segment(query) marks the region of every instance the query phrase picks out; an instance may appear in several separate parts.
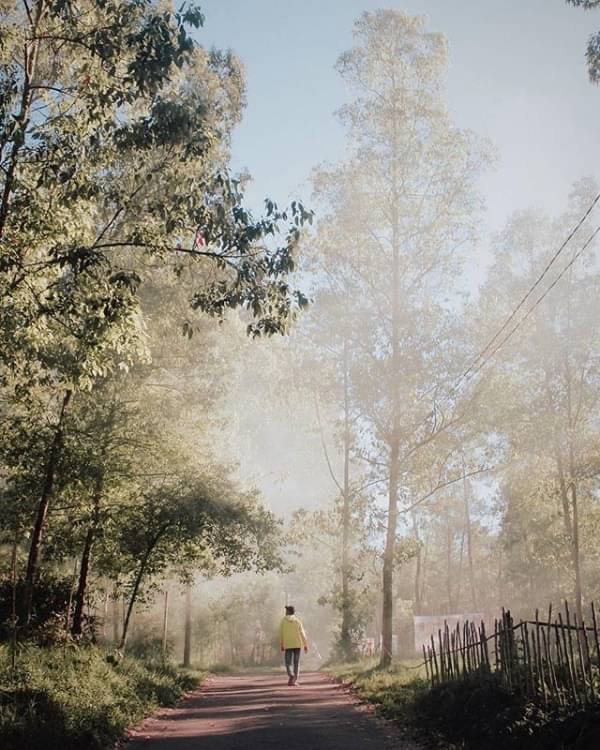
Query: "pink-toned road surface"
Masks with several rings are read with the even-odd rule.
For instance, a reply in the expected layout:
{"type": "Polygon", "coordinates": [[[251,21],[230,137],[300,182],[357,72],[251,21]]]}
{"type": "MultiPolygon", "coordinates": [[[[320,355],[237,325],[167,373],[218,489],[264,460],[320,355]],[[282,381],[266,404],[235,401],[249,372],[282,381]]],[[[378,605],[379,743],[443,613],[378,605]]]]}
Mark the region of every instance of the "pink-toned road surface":
{"type": "Polygon", "coordinates": [[[342,687],[332,683],[325,675],[312,672],[301,675],[301,685],[289,688],[282,674],[225,676],[212,678],[175,708],[163,710],[146,720],[131,733],[131,739],[125,746],[127,750],[385,750],[409,750],[409,745],[401,740],[392,727],[375,717],[372,712],[360,704],[342,687]]]}

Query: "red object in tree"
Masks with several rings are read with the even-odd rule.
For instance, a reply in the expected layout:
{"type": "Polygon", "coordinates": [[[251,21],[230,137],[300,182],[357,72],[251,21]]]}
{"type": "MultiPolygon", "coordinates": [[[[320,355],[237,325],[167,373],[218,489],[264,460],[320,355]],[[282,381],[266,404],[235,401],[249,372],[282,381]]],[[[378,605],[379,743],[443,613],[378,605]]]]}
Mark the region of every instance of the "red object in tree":
{"type": "Polygon", "coordinates": [[[203,247],[207,246],[206,245],[206,241],[200,229],[198,229],[195,236],[194,244],[194,248],[203,247]]]}

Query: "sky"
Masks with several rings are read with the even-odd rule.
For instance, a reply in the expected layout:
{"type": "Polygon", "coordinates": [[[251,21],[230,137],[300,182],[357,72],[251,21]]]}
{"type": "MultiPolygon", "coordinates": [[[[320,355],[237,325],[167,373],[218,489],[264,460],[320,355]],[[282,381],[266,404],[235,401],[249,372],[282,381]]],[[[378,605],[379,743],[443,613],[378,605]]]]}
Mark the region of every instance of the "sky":
{"type": "MultiPolygon", "coordinates": [[[[590,173],[600,179],[600,89],[589,82],[585,62],[587,36],[600,28],[600,12],[588,12],[566,5],[564,0],[408,0],[385,4],[363,0],[200,0],[207,19],[197,38],[203,45],[232,49],[245,65],[247,84],[247,107],[233,140],[233,170],[248,170],[254,178],[246,197],[251,208],[259,212],[266,195],[283,204],[299,197],[318,212],[320,208],[311,201],[310,171],[321,162],[334,162],[344,157],[344,131],[333,114],[348,98],[342,81],[334,68],[337,57],[352,45],[352,25],[364,10],[391,7],[426,16],[428,30],[445,33],[450,44],[450,65],[447,77],[447,101],[456,124],[492,141],[498,153],[497,164],[480,179],[480,188],[488,209],[481,229],[482,241],[466,264],[467,286],[474,292],[485,276],[490,238],[516,209],[535,207],[554,214],[563,208],[573,182],[590,173]]],[[[265,461],[256,461],[256,481],[275,510],[317,505],[335,491],[323,461],[314,458],[315,437],[296,436],[279,425],[276,439],[265,438],[265,461]],[[291,465],[289,446],[295,446],[291,465]]],[[[241,451],[239,457],[245,471],[253,464],[241,451]]]]}
{"type": "Polygon", "coordinates": [[[561,210],[573,181],[587,174],[598,175],[600,158],[600,89],[589,82],[585,65],[585,48],[588,35],[600,28],[600,12],[586,12],[557,0],[411,0],[385,3],[357,0],[201,0],[207,22],[197,36],[202,45],[233,49],[245,64],[247,82],[247,108],[233,141],[233,168],[247,168],[255,180],[246,194],[251,208],[259,210],[266,195],[283,204],[298,196],[310,204],[310,172],[317,163],[338,161],[344,154],[343,131],[333,113],[347,98],[344,86],[334,67],[338,55],[352,45],[352,24],[364,10],[391,7],[428,18],[428,30],[445,33],[450,43],[451,62],[447,78],[448,103],[457,125],[490,139],[498,151],[498,164],[481,178],[481,189],[487,205],[486,228],[499,230],[513,209],[536,207],[552,212],[561,210]]]}

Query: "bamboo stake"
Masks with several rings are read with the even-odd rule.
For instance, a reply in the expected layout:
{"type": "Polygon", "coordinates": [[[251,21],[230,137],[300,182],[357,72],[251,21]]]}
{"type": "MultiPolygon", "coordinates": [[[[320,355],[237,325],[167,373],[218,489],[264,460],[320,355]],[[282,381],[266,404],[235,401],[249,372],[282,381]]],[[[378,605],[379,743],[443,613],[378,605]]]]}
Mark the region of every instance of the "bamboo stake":
{"type": "Polygon", "coordinates": [[[496,671],[498,671],[499,665],[498,637],[498,621],[495,617],[494,624],[494,656],[495,662],[494,667],[496,671]]]}
{"type": "Polygon", "coordinates": [[[471,673],[471,660],[470,655],[469,642],[468,625],[466,621],[463,624],[463,637],[465,652],[465,657],[467,668],[467,673],[471,673]]]}
{"type": "Polygon", "coordinates": [[[542,628],[541,635],[542,643],[546,660],[547,669],[549,676],[549,682],[550,694],[552,695],[562,704],[560,691],[553,663],[551,657],[551,652],[546,635],[546,631],[542,628]]]}
{"type": "Polygon", "coordinates": [[[463,643],[463,639],[461,637],[460,630],[460,626],[457,622],[457,636],[459,648],[460,657],[462,662],[462,674],[463,678],[466,677],[467,673],[466,657],[463,643]]]}
{"type": "Polygon", "coordinates": [[[584,703],[587,703],[588,693],[587,678],[587,671],[585,665],[582,643],[583,635],[579,631],[579,624],[576,612],[574,612],[574,623],[577,628],[577,639],[579,663],[581,672],[582,684],[584,703]]]}
{"type": "Polygon", "coordinates": [[[515,680],[513,678],[516,676],[518,681],[518,675],[513,674],[515,650],[514,632],[512,626],[512,620],[510,616],[510,611],[504,612],[506,644],[508,684],[509,688],[513,688],[515,680]]]}
{"type": "Polygon", "coordinates": [[[537,656],[535,646],[535,641],[534,632],[530,630],[529,625],[526,624],[525,629],[527,650],[528,668],[528,672],[532,696],[536,697],[540,691],[539,684],[538,685],[539,674],[537,668],[537,656]]]}
{"type": "Polygon", "coordinates": [[[536,642],[537,663],[538,673],[538,679],[542,689],[542,695],[544,704],[547,705],[548,701],[546,678],[545,673],[546,671],[544,663],[544,656],[542,652],[539,618],[539,610],[536,608],[535,612],[536,622],[535,638],[536,642]]]}
{"type": "Polygon", "coordinates": [[[485,627],[484,621],[482,619],[481,624],[480,635],[480,639],[482,654],[482,660],[488,672],[491,671],[490,659],[488,643],[485,627]]]}
{"type": "Polygon", "coordinates": [[[596,649],[597,666],[600,670],[600,640],[599,636],[597,619],[596,614],[594,602],[592,600],[591,604],[592,618],[593,624],[594,638],[596,649]]]}
{"type": "Polygon", "coordinates": [[[499,645],[501,664],[502,681],[507,688],[510,688],[510,684],[508,668],[507,647],[505,625],[505,616],[503,610],[502,614],[502,618],[499,623],[499,645]]]}
{"type": "Polygon", "coordinates": [[[563,654],[563,649],[558,621],[554,624],[555,632],[555,639],[557,659],[557,663],[559,668],[559,672],[561,687],[564,690],[571,692],[571,683],[569,677],[569,672],[566,660],[563,654]]]}
{"type": "Polygon", "coordinates": [[[453,674],[456,678],[457,675],[456,664],[456,649],[455,634],[454,629],[450,634],[450,650],[452,666],[453,674]]]}
{"type": "Polygon", "coordinates": [[[427,653],[426,651],[425,644],[422,644],[422,649],[426,674],[426,678],[429,683],[430,681],[433,687],[433,681],[434,680],[430,679],[430,674],[429,670],[427,653]]]}
{"type": "Polygon", "coordinates": [[[524,685],[523,685],[525,695],[533,696],[531,669],[531,662],[529,648],[529,640],[527,623],[521,622],[520,624],[521,636],[521,644],[523,656],[523,670],[519,669],[524,685]]]}
{"type": "Polygon", "coordinates": [[[433,665],[435,666],[436,680],[436,684],[439,684],[440,680],[439,679],[439,671],[435,648],[435,644],[433,635],[431,635],[431,647],[433,659],[433,665]]]}
{"type": "Polygon", "coordinates": [[[459,629],[458,624],[453,633],[454,640],[455,646],[455,667],[457,676],[461,676],[460,663],[460,640],[459,629]]]}
{"type": "Polygon", "coordinates": [[[578,678],[573,643],[571,628],[572,628],[568,603],[565,599],[564,607],[565,606],[566,623],[570,657],[573,665],[573,670],[574,676],[577,681],[578,678]]]}
{"type": "Polygon", "coordinates": [[[441,631],[442,630],[438,629],[439,654],[440,662],[440,666],[441,678],[444,682],[446,680],[445,657],[444,652],[441,631]]]}
{"type": "Polygon", "coordinates": [[[591,701],[593,703],[595,702],[595,698],[594,675],[589,643],[588,639],[587,630],[583,622],[582,634],[583,632],[583,641],[585,645],[585,649],[586,663],[589,675],[589,681],[591,701]]]}
{"type": "Polygon", "coordinates": [[[549,648],[550,656],[552,651],[551,633],[552,611],[552,603],[549,604],[547,627],[547,636],[549,648]]]}
{"type": "Polygon", "coordinates": [[[472,621],[470,624],[472,644],[473,644],[473,656],[474,660],[475,668],[478,669],[480,665],[480,652],[479,654],[477,631],[474,623],[472,621]]]}
{"type": "Polygon", "coordinates": [[[558,612],[558,620],[562,637],[564,650],[564,654],[567,665],[567,670],[573,696],[574,702],[578,703],[579,699],[575,677],[573,664],[572,641],[571,646],[569,650],[567,643],[567,639],[566,628],[563,627],[563,622],[562,613],[558,612]]]}
{"type": "Polygon", "coordinates": [[[449,635],[449,629],[446,620],[444,623],[444,641],[446,649],[447,657],[446,661],[447,665],[448,678],[451,679],[453,678],[453,666],[451,650],[449,635]]]}

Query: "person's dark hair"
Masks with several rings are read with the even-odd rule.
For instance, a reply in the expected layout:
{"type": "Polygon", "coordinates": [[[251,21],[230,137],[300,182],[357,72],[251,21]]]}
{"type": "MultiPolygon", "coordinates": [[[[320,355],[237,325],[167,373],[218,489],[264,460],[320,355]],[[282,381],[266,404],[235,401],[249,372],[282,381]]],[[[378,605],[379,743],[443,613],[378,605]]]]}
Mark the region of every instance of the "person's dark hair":
{"type": "Polygon", "coordinates": [[[289,606],[285,606],[285,609],[286,615],[294,615],[295,613],[295,607],[290,605],[289,606]]]}

